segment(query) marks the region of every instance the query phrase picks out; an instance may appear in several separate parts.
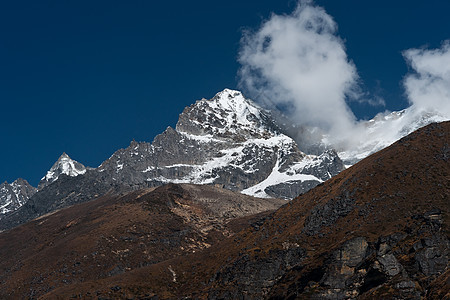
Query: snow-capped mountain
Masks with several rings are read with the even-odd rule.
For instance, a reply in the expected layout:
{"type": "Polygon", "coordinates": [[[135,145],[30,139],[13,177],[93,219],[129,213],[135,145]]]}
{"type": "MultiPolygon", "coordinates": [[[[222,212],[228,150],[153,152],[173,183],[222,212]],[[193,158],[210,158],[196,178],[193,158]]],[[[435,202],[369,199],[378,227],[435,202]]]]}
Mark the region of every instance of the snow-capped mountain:
{"type": "Polygon", "coordinates": [[[373,153],[385,148],[401,138],[424,126],[434,122],[441,122],[449,120],[449,117],[435,111],[422,110],[412,106],[404,110],[384,113],[380,113],[372,119],[362,124],[363,128],[361,129],[364,134],[364,138],[359,141],[350,148],[346,149],[341,149],[338,153],[339,157],[347,164],[353,164],[359,161],[373,153]]]}
{"type": "Polygon", "coordinates": [[[170,182],[177,183],[215,184],[231,190],[242,191],[246,194],[262,197],[278,197],[290,199],[339,173],[345,167],[334,151],[329,151],[319,156],[307,155],[299,150],[294,140],[281,132],[269,113],[247,99],[238,91],[226,89],[209,100],[203,99],[186,108],[180,116],[175,129],[170,127],[155,138],[152,144],[132,142],[129,147],[118,151],[97,169],[116,182],[127,183],[133,186],[145,183],[150,186],[155,186],[170,182]]]}
{"type": "Polygon", "coordinates": [[[0,216],[5,214],[16,210],[29,200],[28,199],[36,193],[37,189],[31,186],[26,180],[20,178],[9,184],[6,182],[0,184],[0,216]]]}
{"type": "Polygon", "coordinates": [[[64,174],[73,177],[86,173],[86,167],[82,164],[76,161],[71,159],[66,153],[63,153],[47,173],[41,180],[38,186],[39,191],[40,190],[47,186],[58,179],[61,174],[64,174]]]}
{"type": "Polygon", "coordinates": [[[25,180],[20,178],[9,184],[5,182],[0,185],[0,215],[4,215],[15,211],[25,204],[34,194],[58,179],[61,174],[64,174],[68,176],[73,177],[86,173],[87,168],[82,164],[73,160],[65,153],[63,153],[47,173],[41,180],[37,188],[33,187],[25,180]]]}
{"type": "Polygon", "coordinates": [[[0,229],[11,228],[54,210],[94,199],[106,193],[118,193],[171,183],[211,184],[250,195],[290,199],[306,191],[337,174],[345,168],[335,151],[327,151],[320,155],[307,155],[300,150],[294,140],[281,132],[269,112],[262,109],[237,91],[226,89],[209,100],[203,99],[188,107],[181,113],[175,129],[169,127],[150,143],[132,141],[129,147],[117,151],[96,169],[87,169],[64,154],[58,160],[39,184],[39,190],[17,213],[6,216],[0,224],[0,229]],[[70,176],[59,176],[65,174],[70,176]]]}
{"type": "Polygon", "coordinates": [[[439,119],[438,114],[423,114],[399,112],[384,116],[379,116],[372,121],[367,122],[364,126],[375,133],[365,136],[364,142],[353,148],[330,150],[326,143],[314,144],[308,149],[308,142],[315,140],[309,137],[317,137],[317,132],[305,130],[296,133],[279,127],[270,113],[243,96],[242,92],[226,89],[209,100],[202,99],[188,107],[181,113],[175,128],[169,127],[162,133],[156,136],[152,143],[132,141],[128,147],[117,151],[96,169],[86,168],[63,154],[41,181],[38,192],[16,213],[5,216],[0,224],[0,229],[11,228],[49,212],[78,203],[89,201],[107,193],[115,194],[143,188],[159,186],[168,183],[188,183],[214,185],[253,196],[291,199],[341,172],[345,167],[338,154],[342,155],[350,164],[386,146],[415,129],[439,119]],[[387,124],[402,124],[394,126],[398,134],[388,137],[386,133],[387,124]],[[306,144],[298,144],[290,137],[294,137],[302,139],[306,144]],[[299,149],[308,150],[307,154],[299,149]]]}

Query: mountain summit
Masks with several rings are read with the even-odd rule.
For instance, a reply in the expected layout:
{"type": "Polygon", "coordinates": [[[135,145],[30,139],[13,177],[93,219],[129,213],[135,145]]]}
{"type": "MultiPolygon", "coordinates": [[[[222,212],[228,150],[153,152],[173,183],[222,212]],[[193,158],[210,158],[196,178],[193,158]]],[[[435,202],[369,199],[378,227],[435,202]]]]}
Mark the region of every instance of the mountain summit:
{"type": "Polygon", "coordinates": [[[335,151],[329,150],[319,155],[308,155],[301,151],[295,141],[280,130],[270,113],[243,96],[239,91],[225,89],[209,100],[201,99],[183,110],[175,127],[169,127],[162,133],[156,136],[152,143],[132,141],[128,148],[117,151],[96,169],[88,169],[63,154],[48,172],[39,185],[39,191],[20,211],[8,218],[4,218],[0,228],[4,229],[13,227],[57,209],[94,199],[108,192],[118,193],[163,185],[167,183],[188,183],[213,185],[257,197],[290,199],[331,178],[345,168],[335,151]]]}
{"type": "Polygon", "coordinates": [[[245,98],[240,91],[226,89],[209,100],[203,99],[184,109],[174,129],[169,127],[161,134],[156,136],[152,144],[133,142],[128,148],[119,150],[97,169],[114,182],[120,182],[133,186],[138,185],[157,186],[166,183],[216,184],[228,189],[260,197],[273,197],[289,199],[332,177],[344,169],[343,163],[332,150],[321,156],[309,156],[299,150],[294,140],[281,132],[269,112],[262,109],[250,100],[245,98]]]}
{"type": "Polygon", "coordinates": [[[281,132],[274,123],[269,113],[263,110],[250,100],[245,98],[240,91],[225,89],[218,93],[210,100],[203,99],[190,106],[185,108],[176,125],[176,130],[179,132],[200,136],[212,135],[219,138],[239,140],[245,138],[262,138],[270,133],[274,134],[281,132]]]}
{"type": "Polygon", "coordinates": [[[108,192],[119,193],[172,183],[209,184],[261,198],[271,198],[291,199],[305,192],[336,175],[345,168],[341,155],[348,164],[352,164],[373,152],[386,146],[410,131],[436,119],[433,114],[413,114],[409,112],[398,112],[384,117],[380,116],[367,124],[370,134],[362,144],[350,151],[337,153],[323,145],[314,150],[314,155],[303,152],[304,146],[298,144],[278,126],[272,114],[245,97],[238,90],[224,89],[212,98],[199,100],[183,110],[175,127],[169,127],[162,133],[156,136],[152,143],[133,141],[127,148],[118,150],[96,169],[87,169],[64,153],[46,174],[39,184],[39,192],[31,198],[24,209],[8,218],[3,218],[0,228],[4,229],[13,227],[52,211],[78,203],[89,201],[108,192]],[[396,134],[391,136],[383,135],[389,126],[399,130],[387,130],[396,134]]]}
{"type": "Polygon", "coordinates": [[[81,174],[85,174],[87,168],[82,164],[72,159],[64,152],[54,164],[44,177],[41,180],[38,186],[39,191],[40,190],[47,186],[58,179],[61,174],[64,174],[73,177],[77,176],[81,174]]]}

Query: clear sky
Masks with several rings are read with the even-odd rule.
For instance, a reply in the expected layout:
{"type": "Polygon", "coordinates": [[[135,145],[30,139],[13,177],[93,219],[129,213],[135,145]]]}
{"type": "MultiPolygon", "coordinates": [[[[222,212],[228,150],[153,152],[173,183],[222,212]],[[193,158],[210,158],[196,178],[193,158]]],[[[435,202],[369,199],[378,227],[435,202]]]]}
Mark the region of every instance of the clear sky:
{"type": "MultiPolygon", "coordinates": [[[[225,88],[238,88],[238,54],[243,29],[256,29],[273,14],[290,14],[298,3],[291,0],[223,1],[0,1],[0,87],[1,115],[0,180],[11,182],[19,177],[26,178],[34,187],[63,151],[87,166],[96,167],[118,149],[126,147],[132,139],[150,142],[168,126],[174,126],[183,108],[202,98],[211,98],[217,92],[225,88]]],[[[362,90],[369,95],[383,98],[386,103],[385,107],[351,104],[354,114],[361,119],[372,118],[378,111],[403,109],[408,105],[401,82],[409,70],[401,51],[426,46],[437,49],[445,39],[450,39],[450,2],[441,0],[407,1],[316,0],[316,4],[322,6],[338,25],[338,34],[345,43],[347,56],[356,65],[362,90]]]]}

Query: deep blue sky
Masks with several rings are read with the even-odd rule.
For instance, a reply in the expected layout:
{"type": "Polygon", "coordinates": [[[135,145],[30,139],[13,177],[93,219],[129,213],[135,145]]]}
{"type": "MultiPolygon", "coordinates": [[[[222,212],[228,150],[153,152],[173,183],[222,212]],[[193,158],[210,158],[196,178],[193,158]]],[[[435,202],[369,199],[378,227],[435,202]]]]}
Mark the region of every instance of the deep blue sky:
{"type": "MultiPolygon", "coordinates": [[[[238,80],[236,76],[239,65],[236,61],[242,29],[255,28],[272,13],[289,13],[296,7],[296,1],[286,0],[245,1],[241,0],[214,1],[1,1],[0,6],[0,84],[1,114],[0,181],[12,181],[21,176],[35,186],[63,151],[85,165],[96,167],[116,150],[127,146],[132,139],[149,142],[168,126],[173,126],[184,107],[203,97],[209,98],[224,88],[237,88],[238,80]]],[[[356,65],[365,91],[382,97],[387,101],[386,109],[397,110],[407,106],[400,82],[408,70],[401,54],[402,50],[427,45],[438,48],[442,40],[450,39],[450,1],[435,0],[423,1],[406,1],[316,0],[339,24],[339,34],[346,42],[348,56],[356,65]]],[[[371,118],[380,108],[353,106],[355,114],[360,118],[371,118]]]]}

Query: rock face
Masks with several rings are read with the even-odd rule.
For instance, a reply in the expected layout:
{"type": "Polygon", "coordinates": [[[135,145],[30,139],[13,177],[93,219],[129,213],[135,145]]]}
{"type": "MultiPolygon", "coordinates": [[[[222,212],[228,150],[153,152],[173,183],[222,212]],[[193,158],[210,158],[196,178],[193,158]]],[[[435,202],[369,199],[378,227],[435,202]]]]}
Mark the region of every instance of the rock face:
{"type": "Polygon", "coordinates": [[[41,190],[46,186],[57,180],[62,173],[68,176],[73,177],[86,173],[86,167],[82,164],[78,162],[73,160],[65,153],[63,153],[47,173],[41,180],[38,186],[38,189],[41,190]]]}
{"type": "Polygon", "coordinates": [[[169,183],[186,183],[216,185],[227,189],[262,198],[273,198],[290,199],[333,177],[346,168],[335,151],[329,150],[319,155],[307,155],[301,152],[293,139],[282,133],[269,113],[247,99],[238,91],[226,89],[209,100],[203,99],[188,107],[181,113],[175,129],[169,127],[151,143],[132,141],[129,147],[117,151],[96,169],[88,169],[63,154],[40,182],[39,191],[21,210],[0,222],[0,229],[8,229],[52,211],[75,204],[91,200],[108,192],[118,193],[158,186],[169,183]]]}
{"type": "Polygon", "coordinates": [[[36,193],[37,189],[31,186],[26,180],[19,178],[9,185],[6,181],[0,185],[0,216],[12,212],[16,210],[29,200],[28,199],[36,193]]]}
{"type": "Polygon", "coordinates": [[[449,226],[450,215],[449,180],[450,172],[448,151],[449,147],[450,121],[427,126],[407,136],[391,146],[368,157],[336,176],[286,204],[273,213],[253,222],[250,226],[213,247],[200,251],[194,255],[185,256],[99,281],[92,281],[59,288],[47,294],[43,298],[54,298],[87,297],[95,292],[97,297],[105,298],[136,297],[223,299],[443,299],[449,298],[450,253],[449,226]],[[111,290],[112,286],[120,286],[120,291],[111,290]],[[174,283],[173,274],[177,275],[174,283]]]}
{"type": "MultiPolygon", "coordinates": [[[[170,183],[183,183],[212,184],[253,196],[292,199],[334,176],[345,169],[342,159],[348,164],[352,164],[368,155],[389,145],[399,138],[418,128],[431,122],[446,120],[438,113],[418,111],[410,109],[385,115],[380,115],[367,123],[367,138],[352,149],[327,150],[326,138],[321,142],[316,138],[322,134],[311,129],[293,127],[280,129],[269,112],[262,109],[237,91],[226,89],[209,100],[203,99],[188,107],[181,113],[175,129],[169,127],[154,139],[153,143],[140,143],[133,141],[128,148],[117,151],[97,169],[90,169],[71,159],[64,153],[41,180],[38,187],[39,191],[24,209],[10,217],[5,215],[0,225],[0,229],[7,229],[54,210],[93,199],[107,192],[120,193],[170,183]],[[305,144],[298,144],[290,137],[294,137],[305,144]],[[308,155],[298,149],[307,150],[308,155]],[[58,184],[50,188],[58,180],[58,184]]],[[[9,215],[25,202],[21,202],[3,211],[9,215]]]]}
{"type": "Polygon", "coordinates": [[[97,169],[113,180],[133,186],[156,186],[169,182],[178,183],[215,184],[231,190],[261,197],[273,197],[289,199],[332,177],[344,169],[343,164],[334,151],[328,151],[319,156],[309,156],[299,150],[296,144],[292,139],[281,132],[268,112],[264,111],[251,101],[244,98],[241,92],[225,89],[210,100],[203,99],[186,108],[180,116],[175,129],[169,128],[155,138],[152,144],[133,142],[128,148],[118,151],[97,169]]]}

